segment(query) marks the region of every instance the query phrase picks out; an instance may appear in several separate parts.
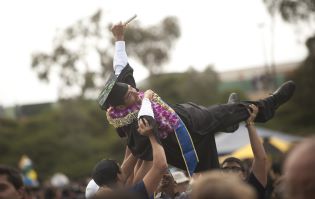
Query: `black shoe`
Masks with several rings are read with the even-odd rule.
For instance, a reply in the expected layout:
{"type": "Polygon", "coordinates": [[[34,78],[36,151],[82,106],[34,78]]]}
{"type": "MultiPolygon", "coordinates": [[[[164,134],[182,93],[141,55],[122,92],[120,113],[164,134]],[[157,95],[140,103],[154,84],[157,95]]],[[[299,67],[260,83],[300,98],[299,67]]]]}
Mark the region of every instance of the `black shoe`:
{"type": "Polygon", "coordinates": [[[231,93],[228,99],[227,105],[228,104],[233,104],[241,102],[240,101],[237,93],[231,93]]]}
{"type": "MultiPolygon", "coordinates": [[[[240,101],[237,93],[231,93],[228,99],[227,105],[228,104],[232,104],[239,103],[240,101]]],[[[235,125],[230,126],[225,129],[224,132],[232,132],[236,131],[239,127],[239,124],[235,124],[235,125]]]]}
{"type": "Polygon", "coordinates": [[[296,84],[291,80],[284,83],[273,93],[272,94],[273,99],[274,97],[275,107],[276,109],[281,105],[288,101],[293,95],[295,90],[296,84]]]}

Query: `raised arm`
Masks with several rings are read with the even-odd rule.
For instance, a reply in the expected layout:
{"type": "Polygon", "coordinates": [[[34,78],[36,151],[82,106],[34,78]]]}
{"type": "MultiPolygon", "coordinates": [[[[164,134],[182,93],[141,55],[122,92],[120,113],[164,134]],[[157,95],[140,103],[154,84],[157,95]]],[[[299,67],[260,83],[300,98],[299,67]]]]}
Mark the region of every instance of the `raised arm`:
{"type": "Polygon", "coordinates": [[[113,35],[115,39],[115,51],[114,55],[113,64],[114,70],[116,75],[119,75],[124,68],[127,64],[128,63],[128,59],[127,54],[125,48],[125,43],[124,39],[125,27],[127,27],[120,22],[119,24],[116,24],[112,26],[111,30],[113,35]]]}
{"type": "MultiPolygon", "coordinates": [[[[153,163],[151,168],[148,172],[144,177],[143,181],[147,191],[148,195],[150,196],[154,193],[158,186],[160,181],[165,173],[166,173],[168,167],[167,163],[164,149],[161,144],[158,143],[156,136],[153,132],[153,128],[156,128],[156,126],[153,122],[156,120],[152,120],[149,124],[149,120],[146,119],[141,117],[143,115],[140,115],[139,122],[138,121],[139,126],[138,130],[140,134],[145,135],[143,136],[148,136],[149,139],[151,144],[153,155],[153,163]]],[[[144,98],[151,99],[153,96],[153,92],[149,90],[145,92],[144,98]]],[[[149,116],[152,110],[151,105],[147,107],[147,112],[149,116]]],[[[149,99],[145,104],[146,104],[150,103],[149,99]]],[[[142,104],[143,108],[144,104],[142,104]]]]}
{"type": "Polygon", "coordinates": [[[115,73],[118,77],[117,81],[120,82],[128,84],[135,88],[136,88],[136,84],[133,75],[133,70],[129,64],[128,65],[128,60],[124,38],[124,34],[125,32],[126,26],[121,23],[118,24],[114,25],[113,25],[111,30],[113,35],[115,39],[115,49],[113,61],[113,65],[114,71],[115,73]]]}
{"type": "Polygon", "coordinates": [[[250,107],[252,111],[249,110],[250,116],[246,121],[247,125],[246,126],[248,130],[251,146],[253,152],[254,158],[252,166],[252,171],[255,176],[260,183],[265,187],[266,187],[267,181],[267,156],[262,143],[258,135],[253,121],[254,121],[256,117],[258,112],[258,108],[255,105],[251,104],[250,107]]]}
{"type": "Polygon", "coordinates": [[[135,165],[137,161],[137,158],[133,156],[131,152],[128,147],[127,145],[126,148],[125,157],[123,162],[121,166],[121,169],[124,175],[125,181],[125,182],[123,183],[128,184],[127,182],[132,182],[132,179],[129,178],[133,178],[133,172],[135,165]]]}

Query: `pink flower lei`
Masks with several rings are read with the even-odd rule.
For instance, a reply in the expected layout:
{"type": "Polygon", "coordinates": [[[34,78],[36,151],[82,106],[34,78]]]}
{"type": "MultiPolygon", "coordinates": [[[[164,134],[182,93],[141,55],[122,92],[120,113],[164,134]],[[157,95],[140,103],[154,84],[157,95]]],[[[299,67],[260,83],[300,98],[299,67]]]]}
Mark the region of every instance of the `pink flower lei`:
{"type": "MultiPolygon", "coordinates": [[[[179,118],[175,111],[168,105],[163,101],[161,99],[156,93],[151,101],[151,103],[155,119],[157,123],[158,127],[159,136],[164,139],[170,134],[174,133],[174,129],[178,127],[179,122],[179,118]]],[[[130,124],[136,120],[137,120],[138,113],[141,107],[141,103],[136,103],[130,106],[129,106],[124,109],[118,109],[114,107],[110,107],[107,111],[107,118],[110,124],[117,128],[130,124]]],[[[144,93],[139,91],[139,96],[142,101],[144,93]]]]}

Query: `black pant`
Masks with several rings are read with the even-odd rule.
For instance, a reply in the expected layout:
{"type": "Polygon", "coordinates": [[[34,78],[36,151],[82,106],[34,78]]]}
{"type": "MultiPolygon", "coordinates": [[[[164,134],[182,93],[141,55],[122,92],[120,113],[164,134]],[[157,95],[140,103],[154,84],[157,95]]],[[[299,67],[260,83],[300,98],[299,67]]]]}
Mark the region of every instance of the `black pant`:
{"type": "Polygon", "coordinates": [[[217,132],[224,132],[226,128],[239,123],[246,120],[249,116],[248,108],[250,104],[254,104],[260,109],[254,122],[266,122],[274,116],[275,110],[275,105],[273,97],[269,97],[262,100],[256,101],[243,101],[239,103],[231,104],[226,104],[214,105],[207,107],[197,105],[193,103],[187,103],[178,105],[174,107],[175,110],[184,122],[188,128],[194,131],[198,134],[202,135],[210,133],[213,134],[217,132]]]}

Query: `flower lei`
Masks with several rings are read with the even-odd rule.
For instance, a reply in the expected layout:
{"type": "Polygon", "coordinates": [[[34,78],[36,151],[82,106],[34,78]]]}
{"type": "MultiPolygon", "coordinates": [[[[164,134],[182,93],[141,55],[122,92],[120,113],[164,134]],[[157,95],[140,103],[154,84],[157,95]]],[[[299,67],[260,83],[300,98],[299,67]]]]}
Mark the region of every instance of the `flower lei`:
{"type": "MultiPolygon", "coordinates": [[[[161,99],[157,94],[154,94],[152,101],[151,99],[151,104],[156,122],[157,122],[158,130],[160,137],[164,139],[170,134],[174,132],[174,129],[176,129],[179,123],[179,118],[175,111],[168,105],[163,101],[161,99]]],[[[116,128],[122,127],[132,123],[133,121],[137,119],[138,114],[141,107],[141,103],[137,103],[122,109],[118,109],[114,107],[109,108],[106,113],[107,119],[111,125],[112,125],[116,128]]],[[[142,101],[144,96],[144,92],[139,92],[139,96],[142,101]]]]}

